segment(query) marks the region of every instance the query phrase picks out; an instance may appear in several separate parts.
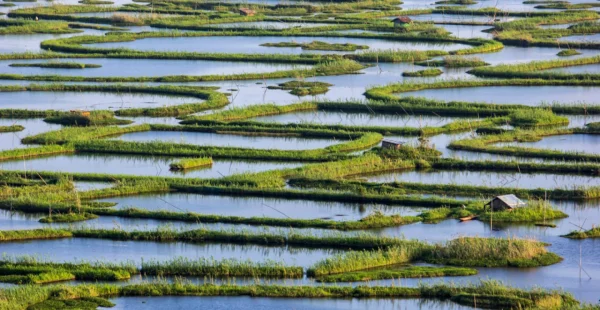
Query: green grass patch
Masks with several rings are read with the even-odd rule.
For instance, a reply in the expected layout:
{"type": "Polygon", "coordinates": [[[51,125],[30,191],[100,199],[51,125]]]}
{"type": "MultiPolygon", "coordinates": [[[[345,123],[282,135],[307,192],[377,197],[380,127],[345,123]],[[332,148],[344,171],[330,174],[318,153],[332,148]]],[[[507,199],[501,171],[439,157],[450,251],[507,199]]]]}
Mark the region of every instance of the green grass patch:
{"type": "Polygon", "coordinates": [[[227,259],[218,261],[210,258],[200,258],[196,259],[182,258],[176,259],[164,262],[152,261],[144,261],[140,272],[146,275],[167,276],[199,276],[222,277],[253,277],[276,278],[301,278],[304,272],[302,267],[286,266],[281,263],[270,261],[259,263],[253,262],[249,260],[227,259]]]}
{"type": "Polygon", "coordinates": [[[100,307],[110,308],[115,306],[115,304],[106,299],[98,297],[81,297],[83,298],[69,299],[58,299],[54,298],[42,301],[26,308],[29,310],[45,310],[58,309],[81,310],[91,310],[96,309],[100,307]]]}
{"type": "Polygon", "coordinates": [[[539,266],[544,266],[559,263],[562,259],[557,255],[547,251],[544,244],[538,241],[533,240],[509,238],[508,239],[490,238],[468,237],[461,237],[445,242],[445,245],[437,245],[426,258],[426,261],[449,265],[475,267],[512,267],[525,268],[539,266]]]}
{"type": "Polygon", "coordinates": [[[320,41],[314,41],[307,43],[286,42],[272,43],[264,43],[260,46],[271,47],[300,47],[305,50],[314,50],[337,51],[355,51],[361,49],[366,49],[370,48],[366,45],[360,45],[348,43],[343,44],[339,43],[334,44],[320,41]]]}
{"type": "Polygon", "coordinates": [[[77,69],[96,68],[100,68],[102,65],[92,64],[88,64],[72,62],[50,62],[46,63],[15,63],[8,65],[11,67],[32,67],[47,68],[70,69],[77,69]]]}
{"type": "Polygon", "coordinates": [[[23,131],[25,128],[23,126],[19,125],[10,125],[8,126],[0,126],[0,133],[11,132],[16,132],[23,131]]]}
{"type": "Polygon", "coordinates": [[[339,274],[378,267],[408,263],[417,259],[429,245],[416,241],[403,240],[401,244],[384,250],[366,251],[352,251],[345,253],[332,256],[325,259],[317,263],[307,271],[308,276],[319,277],[335,274],[339,274]]]}
{"type": "MultiPolygon", "coordinates": [[[[61,285],[47,286],[24,286],[6,289],[7,298],[0,300],[0,306],[10,309],[22,309],[33,304],[35,308],[40,304],[44,307],[35,309],[48,309],[48,301],[75,302],[81,300],[88,300],[93,296],[94,305],[89,307],[94,309],[99,305],[105,307],[104,300],[100,301],[95,296],[109,297],[114,296],[238,296],[294,298],[328,298],[332,299],[363,298],[394,298],[398,299],[407,298],[424,298],[444,300],[452,300],[470,305],[481,296],[484,305],[497,305],[492,309],[516,309],[530,306],[547,309],[549,305],[556,308],[574,309],[580,303],[568,293],[539,289],[526,290],[507,286],[497,281],[482,281],[475,284],[460,285],[452,284],[443,284],[423,285],[416,287],[388,286],[319,286],[263,285],[256,284],[246,285],[236,285],[194,284],[178,282],[174,283],[168,283],[156,281],[125,285],[101,284],[83,284],[72,286],[61,285]],[[459,301],[459,296],[465,296],[463,301],[459,301]]],[[[61,304],[55,309],[65,309],[66,304],[61,304]]],[[[85,308],[79,304],[78,309],[85,308]]]]}
{"type": "Polygon", "coordinates": [[[416,278],[444,277],[455,276],[466,276],[475,275],[478,273],[476,269],[471,268],[453,267],[432,267],[410,266],[408,267],[393,269],[386,269],[366,271],[351,272],[325,276],[317,279],[318,282],[350,282],[369,281],[385,279],[416,278]]]}
{"type": "Polygon", "coordinates": [[[299,96],[314,95],[322,94],[328,92],[329,88],[332,84],[317,81],[313,82],[305,81],[289,81],[287,82],[281,83],[276,86],[268,86],[267,89],[275,89],[290,90],[291,94],[299,96]]]}
{"type": "Polygon", "coordinates": [[[591,57],[585,57],[573,59],[562,59],[543,61],[536,61],[519,64],[505,64],[486,67],[481,67],[472,69],[467,73],[480,77],[509,78],[527,78],[536,79],[536,78],[552,80],[595,80],[600,79],[600,74],[592,73],[573,73],[551,72],[545,72],[544,70],[577,66],[596,64],[600,63],[600,56],[595,56],[591,57]]]}
{"type": "Polygon", "coordinates": [[[98,216],[94,214],[84,212],[82,213],[75,213],[57,214],[42,218],[38,222],[45,223],[68,223],[84,221],[98,218],[98,216]]]}
{"type": "Polygon", "coordinates": [[[133,123],[132,121],[123,119],[117,119],[111,111],[74,111],[70,112],[66,112],[53,116],[44,119],[45,122],[50,123],[59,124],[67,126],[98,126],[121,125],[125,125],[133,123]]]}
{"type": "Polygon", "coordinates": [[[21,160],[26,158],[30,158],[44,156],[54,155],[61,154],[74,153],[75,151],[72,145],[43,145],[45,146],[24,148],[11,150],[0,151],[0,161],[7,160],[13,160],[17,159],[21,160]]]}
{"type": "MultiPolygon", "coordinates": [[[[327,76],[336,75],[353,74],[366,67],[354,61],[348,59],[322,60],[316,59],[312,62],[307,60],[310,64],[314,63],[313,68],[284,70],[262,73],[252,73],[205,75],[181,75],[159,76],[133,77],[100,77],[78,76],[54,75],[33,75],[11,74],[0,74],[0,79],[11,80],[19,80],[42,81],[64,82],[68,81],[79,82],[109,82],[113,83],[138,82],[184,82],[186,83],[193,82],[235,80],[257,80],[287,78],[307,78],[317,76],[327,76]]],[[[82,57],[86,58],[92,56],[83,54],[63,54],[45,53],[40,55],[26,54],[8,56],[4,55],[6,58],[15,59],[45,58],[46,54],[50,54],[54,57],[59,58],[67,58],[67,56],[75,58],[82,57]]],[[[120,53],[112,56],[108,55],[91,55],[97,58],[139,58],[137,57],[120,57],[124,55],[120,53]]],[[[224,55],[230,55],[225,53],[222,58],[214,56],[206,59],[227,61],[228,60],[224,55]]],[[[151,60],[157,57],[150,57],[151,60]]],[[[174,59],[181,59],[176,57],[174,59]]],[[[250,62],[254,61],[249,59],[250,62]]]]}
{"type": "MultiPolygon", "coordinates": [[[[452,149],[512,156],[553,159],[566,161],[595,162],[599,160],[600,156],[581,152],[568,152],[550,149],[544,149],[515,146],[495,146],[494,144],[506,142],[533,142],[538,141],[547,136],[577,134],[595,134],[593,129],[571,129],[547,128],[545,129],[525,130],[511,131],[496,135],[486,135],[475,138],[455,141],[449,144],[448,148],[452,149]]],[[[588,188],[588,198],[598,197],[593,188],[588,188]]]]}
{"type": "Polygon", "coordinates": [[[184,170],[194,168],[204,167],[208,166],[212,166],[213,162],[211,157],[202,157],[200,158],[192,158],[182,159],[174,162],[169,165],[171,170],[184,170]]]}
{"type": "Polygon", "coordinates": [[[443,72],[443,71],[437,68],[430,68],[432,69],[427,69],[415,71],[406,71],[402,73],[402,76],[407,77],[431,77],[438,76],[444,73],[443,72]]]}
{"type": "Polygon", "coordinates": [[[555,219],[565,218],[569,216],[561,211],[551,207],[548,203],[541,200],[537,201],[529,201],[526,206],[520,207],[510,210],[495,212],[491,212],[487,211],[479,215],[479,219],[483,221],[506,222],[538,222],[555,219]]]}
{"type": "MultiPolygon", "coordinates": [[[[37,22],[33,18],[29,19],[0,19],[0,35],[36,34],[37,33],[60,34],[82,32],[79,30],[73,29],[69,27],[68,23],[64,22],[42,21],[37,22]]],[[[3,5],[9,7],[16,5],[11,2],[4,2],[3,5]]]]}
{"type": "Polygon", "coordinates": [[[405,93],[429,89],[434,89],[503,86],[595,86],[600,85],[597,79],[545,79],[539,78],[521,79],[513,79],[460,80],[442,81],[436,81],[428,83],[420,82],[407,82],[390,84],[383,86],[377,86],[369,89],[363,94],[370,100],[385,102],[389,104],[401,104],[407,109],[422,111],[433,111],[437,114],[452,115],[507,115],[516,110],[527,110],[550,109],[553,113],[576,114],[595,114],[600,113],[600,107],[586,104],[556,104],[534,107],[518,104],[500,104],[477,102],[434,100],[405,93]]]}
{"type": "Polygon", "coordinates": [[[110,5],[115,3],[111,1],[99,0],[81,0],[77,2],[82,4],[97,5],[110,5]]]}
{"type": "Polygon", "coordinates": [[[579,55],[582,53],[578,51],[573,49],[567,49],[565,50],[561,50],[558,54],[557,52],[557,56],[565,57],[566,56],[572,56],[579,55]]]}
{"type": "Polygon", "coordinates": [[[443,67],[452,68],[474,67],[485,66],[490,65],[477,57],[453,56],[444,56],[442,60],[437,60],[417,62],[415,64],[423,66],[443,67]]]}
{"type": "Polygon", "coordinates": [[[87,141],[128,133],[134,132],[149,131],[152,127],[146,123],[141,125],[138,125],[126,127],[108,126],[104,127],[67,127],[59,130],[51,131],[27,137],[22,140],[23,143],[30,144],[45,144],[49,147],[55,144],[65,144],[69,142],[82,141],[87,141]]]}
{"type": "MultiPolygon", "coordinates": [[[[203,111],[215,108],[221,108],[230,103],[225,94],[214,91],[215,87],[187,86],[164,85],[160,86],[126,85],[114,84],[83,85],[53,84],[31,84],[27,86],[0,86],[0,92],[39,91],[43,91],[78,92],[82,91],[91,92],[133,93],[150,94],[157,94],[177,96],[187,96],[203,100],[203,102],[189,103],[179,105],[151,108],[133,108],[117,110],[115,113],[122,116],[179,116],[203,111]]],[[[32,116],[33,115],[47,115],[48,111],[38,112],[26,110],[19,110],[10,109],[6,110],[0,110],[0,114],[12,115],[16,114],[32,116]]],[[[55,111],[48,116],[55,116],[59,114],[55,111]]]]}
{"type": "Polygon", "coordinates": [[[36,229],[34,230],[29,230],[7,231],[0,231],[0,241],[4,242],[25,240],[40,239],[68,238],[72,236],[72,233],[66,230],[46,229],[36,229]]]}
{"type": "Polygon", "coordinates": [[[547,109],[528,110],[522,109],[511,112],[508,116],[510,119],[509,123],[514,126],[519,127],[530,127],[547,126],[566,125],[570,122],[567,117],[554,114],[551,110],[547,109]]]}
{"type": "Polygon", "coordinates": [[[572,231],[571,233],[561,236],[566,238],[575,239],[598,238],[600,238],[600,227],[593,227],[592,229],[585,231],[572,231]]]}
{"type": "Polygon", "coordinates": [[[35,284],[46,284],[56,282],[68,281],[75,280],[76,276],[66,271],[50,271],[48,272],[41,273],[34,275],[30,275],[29,278],[30,283],[35,284]]]}

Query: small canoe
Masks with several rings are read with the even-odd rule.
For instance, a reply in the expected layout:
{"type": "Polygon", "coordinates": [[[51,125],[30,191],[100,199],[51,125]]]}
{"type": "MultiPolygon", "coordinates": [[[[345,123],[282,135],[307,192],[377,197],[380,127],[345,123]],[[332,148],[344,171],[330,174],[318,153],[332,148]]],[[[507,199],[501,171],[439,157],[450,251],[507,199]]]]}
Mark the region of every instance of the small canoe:
{"type": "Polygon", "coordinates": [[[463,222],[472,220],[478,218],[478,215],[472,215],[470,216],[459,218],[460,221],[463,222]]]}

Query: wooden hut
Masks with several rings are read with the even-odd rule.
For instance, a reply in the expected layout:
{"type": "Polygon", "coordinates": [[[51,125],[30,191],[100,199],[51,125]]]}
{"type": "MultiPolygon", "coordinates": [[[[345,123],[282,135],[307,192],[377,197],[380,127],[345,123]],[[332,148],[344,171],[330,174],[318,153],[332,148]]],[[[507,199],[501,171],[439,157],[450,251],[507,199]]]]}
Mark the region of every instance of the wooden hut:
{"type": "Polygon", "coordinates": [[[395,27],[399,27],[403,28],[409,26],[412,22],[411,18],[410,18],[407,16],[399,16],[392,20],[394,24],[395,27]]]}
{"type": "Polygon", "coordinates": [[[385,139],[382,142],[382,148],[385,149],[398,149],[405,143],[403,142],[393,140],[385,139]]]}
{"type": "Polygon", "coordinates": [[[239,11],[240,15],[245,16],[254,16],[256,13],[256,11],[248,8],[240,8],[239,11]]]}
{"type": "Polygon", "coordinates": [[[90,113],[89,111],[79,110],[70,110],[70,113],[74,115],[85,117],[90,117],[90,113]]]}
{"type": "Polygon", "coordinates": [[[511,210],[526,205],[526,203],[521,200],[513,194],[503,195],[495,197],[485,205],[486,207],[489,205],[492,211],[500,211],[511,210]]]}

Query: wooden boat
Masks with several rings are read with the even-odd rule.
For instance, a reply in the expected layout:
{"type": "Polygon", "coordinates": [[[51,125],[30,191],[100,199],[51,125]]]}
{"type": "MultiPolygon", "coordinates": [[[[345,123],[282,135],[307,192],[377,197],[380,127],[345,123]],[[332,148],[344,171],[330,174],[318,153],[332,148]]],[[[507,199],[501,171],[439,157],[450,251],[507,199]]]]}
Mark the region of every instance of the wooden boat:
{"type": "Polygon", "coordinates": [[[460,218],[458,219],[462,222],[469,221],[475,219],[477,219],[479,215],[471,215],[469,216],[460,218]]]}

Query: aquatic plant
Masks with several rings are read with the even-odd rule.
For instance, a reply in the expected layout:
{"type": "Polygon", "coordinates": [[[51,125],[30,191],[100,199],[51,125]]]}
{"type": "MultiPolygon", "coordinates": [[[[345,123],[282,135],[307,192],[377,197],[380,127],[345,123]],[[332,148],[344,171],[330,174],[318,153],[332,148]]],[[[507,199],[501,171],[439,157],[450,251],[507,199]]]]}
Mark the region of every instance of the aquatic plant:
{"type": "Polygon", "coordinates": [[[92,64],[88,64],[72,62],[48,62],[46,63],[15,63],[8,65],[11,67],[32,67],[49,68],[72,69],[98,68],[102,65],[92,64]]]}
{"type": "Polygon", "coordinates": [[[557,52],[557,56],[562,56],[562,57],[566,56],[570,56],[579,55],[582,53],[576,50],[570,49],[564,49],[566,50],[561,50],[558,54],[557,52]]]}
{"type": "Polygon", "coordinates": [[[347,282],[370,281],[384,279],[417,278],[464,276],[476,275],[478,271],[472,268],[456,267],[431,267],[409,266],[407,267],[401,267],[393,269],[381,269],[362,271],[350,272],[324,276],[317,278],[317,282],[347,282]]]}
{"type": "Polygon", "coordinates": [[[81,213],[72,213],[60,214],[56,214],[40,219],[39,222],[44,223],[67,223],[83,221],[98,218],[97,215],[90,213],[85,212],[81,213]]]}
{"type": "Polygon", "coordinates": [[[359,49],[366,49],[370,48],[366,45],[360,45],[348,43],[343,44],[339,43],[334,43],[334,44],[321,41],[314,41],[307,43],[286,42],[272,43],[264,43],[260,46],[271,47],[300,47],[305,50],[315,50],[338,51],[355,51],[359,49]]]}
{"type": "Polygon", "coordinates": [[[427,69],[415,71],[410,72],[408,71],[402,73],[402,76],[409,77],[427,77],[438,76],[444,73],[440,69],[434,68],[430,68],[432,69],[427,69]]]}
{"type": "Polygon", "coordinates": [[[423,66],[442,67],[454,68],[471,67],[488,66],[486,65],[490,65],[477,57],[472,57],[458,56],[453,55],[449,56],[444,56],[442,60],[436,60],[416,62],[415,64],[423,66]]]}
{"type": "Polygon", "coordinates": [[[579,230],[581,231],[573,231],[567,234],[562,236],[567,238],[574,239],[598,238],[600,238],[600,228],[598,227],[594,227],[589,230],[585,231],[579,230]]]}
{"type": "Polygon", "coordinates": [[[198,158],[192,158],[182,159],[174,162],[169,165],[171,170],[182,170],[201,167],[206,166],[210,166],[214,163],[213,162],[211,157],[202,157],[198,158]]]}

